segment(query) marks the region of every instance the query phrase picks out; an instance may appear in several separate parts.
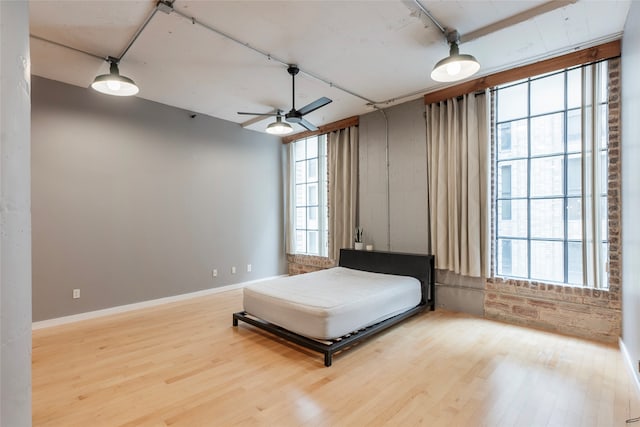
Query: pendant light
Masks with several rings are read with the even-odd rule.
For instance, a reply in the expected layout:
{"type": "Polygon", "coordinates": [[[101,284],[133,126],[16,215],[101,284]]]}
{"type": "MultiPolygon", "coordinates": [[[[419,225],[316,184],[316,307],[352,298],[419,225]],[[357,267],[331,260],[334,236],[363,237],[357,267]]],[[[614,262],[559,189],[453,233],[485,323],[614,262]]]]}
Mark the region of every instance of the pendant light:
{"type": "Polygon", "coordinates": [[[480,69],[480,65],[476,58],[471,55],[459,53],[458,42],[459,44],[460,36],[456,30],[446,32],[447,41],[450,45],[450,51],[449,56],[441,60],[435,65],[431,75],[432,79],[439,82],[452,82],[464,79],[473,75],[480,69]]]}
{"type": "Polygon", "coordinates": [[[282,121],[282,117],[279,113],[276,117],[276,121],[268,125],[266,129],[266,133],[277,135],[285,135],[291,133],[293,130],[292,126],[288,123],[282,121]]]}
{"type": "Polygon", "coordinates": [[[110,63],[110,73],[97,76],[91,85],[92,88],[97,91],[105,94],[117,96],[131,96],[138,93],[139,89],[132,79],[119,75],[118,62],[115,58],[109,57],[108,60],[110,63]]]}

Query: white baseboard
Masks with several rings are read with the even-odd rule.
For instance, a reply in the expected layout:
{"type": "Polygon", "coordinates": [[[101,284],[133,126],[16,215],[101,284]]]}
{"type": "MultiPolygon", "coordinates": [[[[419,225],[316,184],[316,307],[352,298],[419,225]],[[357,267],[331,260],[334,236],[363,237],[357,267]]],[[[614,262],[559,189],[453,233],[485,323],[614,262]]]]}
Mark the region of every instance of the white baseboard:
{"type": "Polygon", "coordinates": [[[640,397],[640,381],[639,374],[635,370],[636,367],[621,337],[619,337],[619,345],[622,355],[623,353],[623,358],[631,376],[634,378],[635,382],[636,390],[640,397]]]}
{"type": "Polygon", "coordinates": [[[250,284],[285,276],[287,275],[279,275],[240,283],[183,294],[151,300],[119,306],[88,312],[35,322],[32,323],[32,330],[36,330],[81,321],[131,311],[194,298],[233,290],[242,288],[250,284]]]}

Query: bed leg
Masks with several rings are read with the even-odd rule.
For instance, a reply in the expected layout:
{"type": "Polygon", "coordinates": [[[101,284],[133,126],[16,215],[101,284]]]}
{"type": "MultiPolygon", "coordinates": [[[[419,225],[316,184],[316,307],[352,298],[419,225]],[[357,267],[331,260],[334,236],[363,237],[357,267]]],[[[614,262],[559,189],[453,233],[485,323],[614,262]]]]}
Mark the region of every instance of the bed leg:
{"type": "Polygon", "coordinates": [[[326,352],[324,356],[324,363],[325,367],[330,367],[332,364],[332,355],[330,352],[326,352]]]}
{"type": "Polygon", "coordinates": [[[238,320],[235,316],[234,314],[233,318],[232,323],[234,327],[237,327],[238,325],[238,320]]]}

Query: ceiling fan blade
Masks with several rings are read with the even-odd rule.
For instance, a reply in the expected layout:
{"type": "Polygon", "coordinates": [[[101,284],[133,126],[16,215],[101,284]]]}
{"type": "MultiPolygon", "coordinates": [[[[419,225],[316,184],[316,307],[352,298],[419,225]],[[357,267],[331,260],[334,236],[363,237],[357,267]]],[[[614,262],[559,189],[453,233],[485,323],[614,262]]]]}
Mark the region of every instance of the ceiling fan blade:
{"type": "Polygon", "coordinates": [[[246,115],[265,116],[277,116],[281,114],[279,113],[274,112],[266,113],[246,112],[245,112],[237,112],[237,114],[242,115],[246,115]]]}
{"type": "Polygon", "coordinates": [[[299,122],[298,120],[298,124],[299,124],[305,128],[310,131],[315,131],[319,130],[317,126],[314,125],[305,119],[304,118],[300,118],[299,122]]]}
{"type": "Polygon", "coordinates": [[[332,100],[326,97],[322,97],[314,101],[299,109],[298,111],[301,115],[305,115],[318,109],[332,102],[332,100]]]}

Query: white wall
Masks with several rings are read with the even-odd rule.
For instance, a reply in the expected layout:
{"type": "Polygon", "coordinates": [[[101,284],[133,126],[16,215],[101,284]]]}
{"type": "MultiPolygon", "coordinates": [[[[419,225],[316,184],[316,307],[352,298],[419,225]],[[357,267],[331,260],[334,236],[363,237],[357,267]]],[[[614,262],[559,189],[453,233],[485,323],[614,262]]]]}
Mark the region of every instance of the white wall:
{"type": "Polygon", "coordinates": [[[28,2],[0,2],[0,212],[0,426],[31,426],[31,229],[30,222],[29,159],[30,155],[29,136],[30,104],[29,13],[28,2]]]}
{"type": "Polygon", "coordinates": [[[237,124],[201,115],[191,119],[190,112],[137,98],[114,97],[34,76],[32,95],[32,204],[33,226],[33,320],[42,320],[185,293],[281,274],[286,271],[282,234],[282,182],[279,138],[243,129],[237,124]],[[73,288],[81,289],[81,299],[72,299],[73,288]],[[218,278],[212,278],[212,268],[218,269],[218,278]],[[252,273],[247,273],[247,264],[252,264],[252,273]],[[237,267],[237,274],[231,274],[231,266],[237,267]]]}
{"type": "MultiPolygon", "coordinates": [[[[640,222],[636,219],[640,208],[640,145],[640,82],[637,77],[640,66],[640,2],[632,2],[625,26],[622,44],[622,67],[621,76],[622,98],[622,134],[621,138],[622,180],[622,315],[622,337],[625,345],[629,352],[634,370],[638,369],[640,358],[640,262],[640,222]]],[[[636,374],[640,382],[640,373],[636,371],[636,374]]]]}

